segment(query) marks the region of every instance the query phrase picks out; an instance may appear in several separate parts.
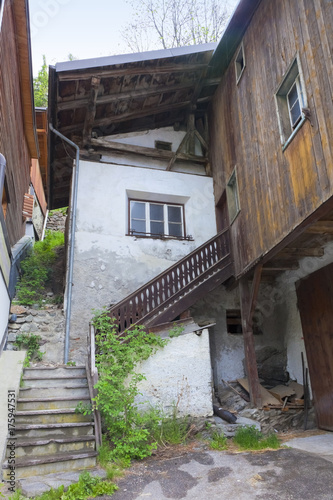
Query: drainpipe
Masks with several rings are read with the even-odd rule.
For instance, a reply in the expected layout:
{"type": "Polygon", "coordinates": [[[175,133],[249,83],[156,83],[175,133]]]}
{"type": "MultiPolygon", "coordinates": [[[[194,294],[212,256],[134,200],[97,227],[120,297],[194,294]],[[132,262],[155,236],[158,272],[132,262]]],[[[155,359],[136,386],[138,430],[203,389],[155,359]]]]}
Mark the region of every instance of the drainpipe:
{"type": "Polygon", "coordinates": [[[48,220],[49,211],[47,208],[44,221],[43,226],[41,240],[42,241],[44,240],[45,236],[47,222],[48,220]]]}
{"type": "Polygon", "coordinates": [[[70,241],[69,264],[67,278],[67,300],[66,317],[65,334],[64,357],[64,364],[67,364],[68,360],[69,350],[70,330],[71,308],[72,295],[73,277],[74,251],[76,218],[77,196],[78,189],[79,167],[79,160],[80,150],[78,146],[58,131],[50,123],[49,126],[50,130],[63,140],[76,149],[76,158],[74,180],[72,193],[71,214],[70,241]]]}

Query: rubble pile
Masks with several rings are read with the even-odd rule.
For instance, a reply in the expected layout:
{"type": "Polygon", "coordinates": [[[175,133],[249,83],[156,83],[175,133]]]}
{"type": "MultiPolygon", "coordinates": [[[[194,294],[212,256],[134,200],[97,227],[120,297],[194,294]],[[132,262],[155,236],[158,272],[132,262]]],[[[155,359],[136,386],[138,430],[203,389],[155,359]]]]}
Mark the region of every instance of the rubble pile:
{"type": "Polygon", "coordinates": [[[233,436],[239,424],[246,425],[254,425],[265,434],[273,432],[286,432],[292,430],[304,429],[305,420],[306,418],[306,428],[311,429],[316,428],[315,414],[314,409],[310,407],[306,412],[304,408],[303,386],[292,381],[286,386],[280,385],[268,391],[262,387],[263,397],[263,409],[252,409],[248,400],[248,393],[244,390],[247,380],[241,378],[239,382],[225,383],[224,387],[220,389],[217,395],[217,399],[221,408],[234,414],[237,418],[235,424],[228,423],[217,416],[214,417],[216,423],[228,437],[233,436]]]}

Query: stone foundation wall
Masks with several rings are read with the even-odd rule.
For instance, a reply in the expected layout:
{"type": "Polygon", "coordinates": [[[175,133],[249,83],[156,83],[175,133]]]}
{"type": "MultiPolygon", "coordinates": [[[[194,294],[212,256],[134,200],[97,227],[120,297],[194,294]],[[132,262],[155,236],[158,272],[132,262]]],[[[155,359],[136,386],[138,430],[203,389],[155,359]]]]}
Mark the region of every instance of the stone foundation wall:
{"type": "Polygon", "coordinates": [[[31,307],[19,306],[15,305],[11,307],[11,318],[8,327],[8,335],[7,350],[15,350],[14,343],[18,334],[28,334],[30,333],[41,336],[41,346],[40,350],[45,353],[43,356],[43,363],[63,363],[64,342],[65,320],[63,312],[57,305],[49,304],[45,304],[42,309],[37,306],[31,307]]]}
{"type": "Polygon", "coordinates": [[[65,227],[67,216],[60,211],[59,212],[55,212],[49,213],[49,214],[46,226],[46,230],[65,232],[65,227]]]}

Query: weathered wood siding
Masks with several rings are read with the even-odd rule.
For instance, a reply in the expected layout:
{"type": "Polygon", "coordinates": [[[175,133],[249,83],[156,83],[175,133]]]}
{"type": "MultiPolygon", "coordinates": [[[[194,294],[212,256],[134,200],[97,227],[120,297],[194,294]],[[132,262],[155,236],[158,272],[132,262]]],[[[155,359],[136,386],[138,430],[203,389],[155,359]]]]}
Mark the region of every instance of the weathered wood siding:
{"type": "Polygon", "coordinates": [[[328,198],[333,195],[333,104],[332,100],[333,80],[333,4],[331,0],[262,0],[243,38],[246,66],[238,85],[236,85],[234,58],[229,66],[216,93],[210,111],[211,159],[215,184],[215,195],[218,202],[236,164],[241,211],[232,224],[231,230],[237,275],[241,273],[260,256],[270,250],[328,198]],[[298,53],[305,82],[305,89],[313,127],[307,120],[283,153],[274,96],[290,64],[298,53]]]}
{"type": "Polygon", "coordinates": [[[25,223],[22,217],[23,197],[29,186],[30,168],[30,156],[24,130],[20,84],[20,74],[15,33],[15,26],[12,8],[12,2],[5,2],[4,15],[0,35],[0,152],[5,156],[7,164],[6,171],[6,178],[9,194],[9,202],[6,215],[6,225],[11,246],[15,244],[25,233],[25,223]]]}

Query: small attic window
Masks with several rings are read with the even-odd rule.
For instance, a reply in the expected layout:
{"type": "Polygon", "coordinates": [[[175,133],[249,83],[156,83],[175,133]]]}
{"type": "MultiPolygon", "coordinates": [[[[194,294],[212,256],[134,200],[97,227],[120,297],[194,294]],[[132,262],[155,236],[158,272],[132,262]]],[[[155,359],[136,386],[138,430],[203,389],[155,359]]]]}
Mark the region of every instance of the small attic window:
{"type": "Polygon", "coordinates": [[[156,140],[155,143],[155,148],[160,150],[171,151],[172,151],[172,143],[163,141],[156,140]]]}
{"type": "Polygon", "coordinates": [[[236,82],[238,84],[245,68],[245,64],[244,49],[243,44],[241,44],[235,60],[236,82]]]}

